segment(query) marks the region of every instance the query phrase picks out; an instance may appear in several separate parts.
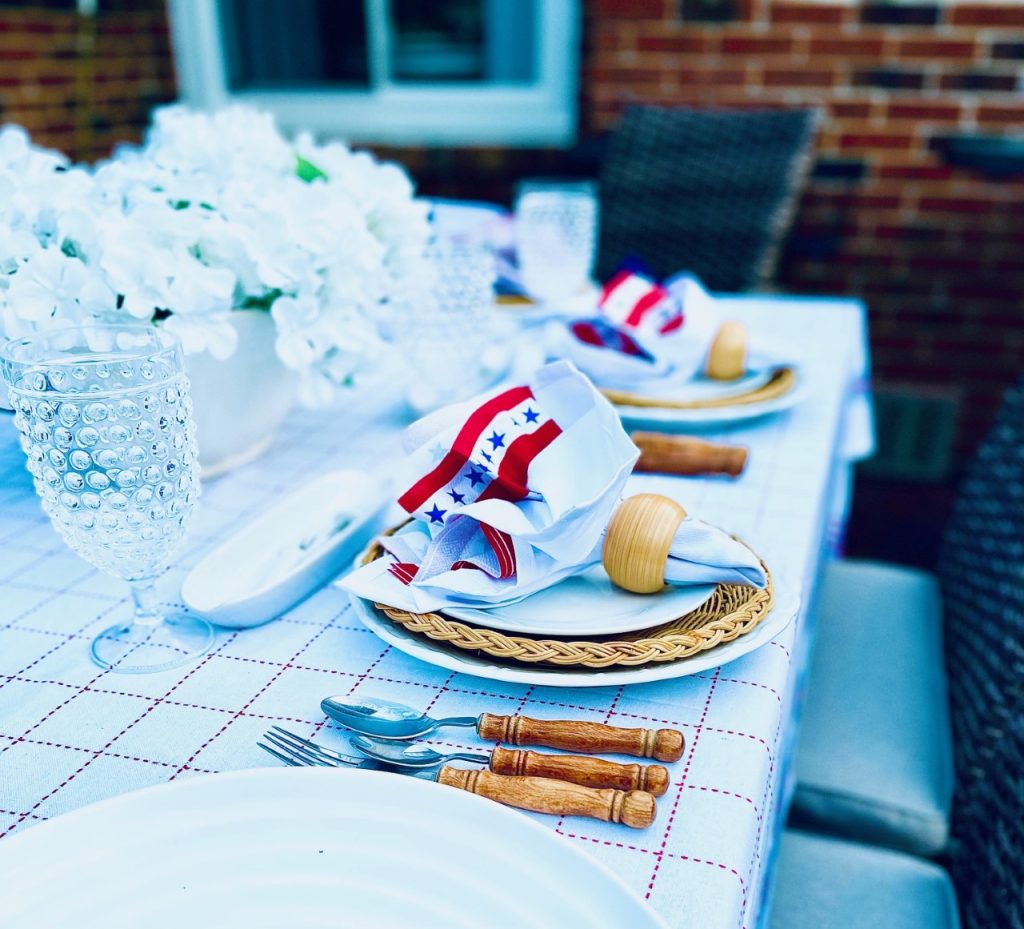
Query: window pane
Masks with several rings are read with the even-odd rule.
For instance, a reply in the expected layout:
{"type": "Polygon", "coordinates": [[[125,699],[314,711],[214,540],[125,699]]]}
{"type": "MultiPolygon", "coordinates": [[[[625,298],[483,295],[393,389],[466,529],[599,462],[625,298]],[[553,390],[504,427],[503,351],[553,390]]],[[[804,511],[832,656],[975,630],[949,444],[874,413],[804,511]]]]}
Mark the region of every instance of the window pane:
{"type": "Polygon", "coordinates": [[[535,32],[536,0],[434,0],[428,4],[420,0],[391,0],[391,76],[394,81],[412,83],[418,82],[533,83],[536,79],[535,32]]]}
{"type": "Polygon", "coordinates": [[[302,87],[346,86],[368,87],[369,79],[365,9],[361,0],[222,0],[220,4],[229,90],[233,91],[259,89],[286,89],[302,87]]]}

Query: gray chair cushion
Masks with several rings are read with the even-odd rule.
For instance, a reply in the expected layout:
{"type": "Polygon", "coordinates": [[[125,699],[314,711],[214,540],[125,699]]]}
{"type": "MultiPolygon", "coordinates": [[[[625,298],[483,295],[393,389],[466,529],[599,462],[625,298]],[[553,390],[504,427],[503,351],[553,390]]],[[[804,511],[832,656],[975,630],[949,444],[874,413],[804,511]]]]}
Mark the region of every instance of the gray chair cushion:
{"type": "Polygon", "coordinates": [[[957,929],[959,921],[954,890],[948,875],[937,865],[893,851],[787,830],[782,836],[770,920],[766,923],[772,929],[957,929]]]}
{"type": "Polygon", "coordinates": [[[941,612],[937,584],[930,574],[873,562],[839,561],[826,568],[816,617],[817,631],[808,680],[795,767],[797,781],[791,823],[836,835],[931,857],[943,850],[948,840],[953,782],[952,745],[943,661],[941,612]]]}

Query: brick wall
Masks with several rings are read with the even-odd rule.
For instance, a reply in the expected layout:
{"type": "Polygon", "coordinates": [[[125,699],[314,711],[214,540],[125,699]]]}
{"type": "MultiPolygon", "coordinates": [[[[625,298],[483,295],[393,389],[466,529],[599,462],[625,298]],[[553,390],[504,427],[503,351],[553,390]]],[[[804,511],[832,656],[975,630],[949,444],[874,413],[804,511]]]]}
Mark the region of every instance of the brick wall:
{"type": "Polygon", "coordinates": [[[932,137],[958,132],[1024,133],[1024,3],[889,4],[728,0],[595,0],[587,5],[584,124],[590,130],[609,129],[628,102],[741,107],[818,105],[829,117],[819,141],[817,167],[802,204],[780,274],[782,287],[795,291],[856,294],[869,301],[875,370],[881,380],[958,387],[963,393],[958,444],[962,456],[977,442],[1006,386],[1024,371],[1024,177],[994,182],[974,171],[950,168],[931,147],[932,137]]]}
{"type": "Polygon", "coordinates": [[[173,99],[176,93],[166,17],[163,0],[136,0],[111,3],[107,0],[96,18],[80,18],[70,9],[7,6],[0,1],[0,122],[14,122],[24,126],[38,143],[60,149],[77,159],[90,160],[107,154],[116,142],[138,140],[153,106],[173,99]]]}

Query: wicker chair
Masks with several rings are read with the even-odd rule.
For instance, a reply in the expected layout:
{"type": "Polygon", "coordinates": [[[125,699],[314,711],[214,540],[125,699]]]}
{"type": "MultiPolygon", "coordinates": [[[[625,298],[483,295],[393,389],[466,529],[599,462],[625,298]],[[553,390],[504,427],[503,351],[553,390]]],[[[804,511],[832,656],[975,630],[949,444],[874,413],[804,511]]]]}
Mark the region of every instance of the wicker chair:
{"type": "Polygon", "coordinates": [[[612,275],[623,261],[638,260],[661,279],[683,270],[695,272],[711,290],[731,292],[755,289],[770,281],[810,162],[817,111],[714,111],[637,106],[628,110],[611,138],[601,173],[601,230],[598,273],[602,280],[612,275]]]}
{"type": "Polygon", "coordinates": [[[945,640],[957,781],[954,795],[949,862],[965,926],[1024,929],[1024,385],[1024,380],[1009,392],[992,429],[978,453],[958,497],[947,532],[938,574],[943,596],[945,640]]]}
{"type": "Polygon", "coordinates": [[[937,579],[909,569],[868,562],[836,562],[825,573],[818,611],[818,634],[797,760],[798,783],[790,822],[817,831],[818,835],[787,831],[782,846],[772,929],[872,929],[876,926],[956,927],[956,911],[949,879],[939,866],[893,849],[937,856],[953,877],[962,925],[968,929],[1024,929],[1024,380],[1010,391],[961,488],[947,529],[937,579]],[[940,832],[925,830],[928,792],[946,780],[925,778],[929,755],[945,756],[952,740],[953,799],[931,812],[945,823],[940,832]],[[891,671],[889,688],[864,684],[879,679],[879,669],[891,671]],[[944,693],[925,685],[941,677],[949,695],[949,718],[944,693]],[[903,784],[903,806],[890,789],[892,779],[903,784]],[[832,771],[818,762],[831,758],[837,763],[832,771]]]}

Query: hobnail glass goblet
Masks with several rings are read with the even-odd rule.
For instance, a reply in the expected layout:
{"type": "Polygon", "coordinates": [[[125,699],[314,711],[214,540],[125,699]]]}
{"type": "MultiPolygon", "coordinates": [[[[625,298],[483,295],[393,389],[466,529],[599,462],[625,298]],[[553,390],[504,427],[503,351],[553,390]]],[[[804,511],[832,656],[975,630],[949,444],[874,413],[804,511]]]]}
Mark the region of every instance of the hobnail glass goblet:
{"type": "MultiPolygon", "coordinates": [[[[441,239],[431,243],[426,249],[421,278],[416,281],[415,288],[400,298],[401,312],[396,341],[416,381],[412,391],[414,407],[425,409],[467,398],[482,389],[481,381],[487,379],[489,366],[495,363],[491,357],[501,337],[501,325],[494,307],[495,260],[493,253],[482,244],[441,239]]],[[[505,348],[499,345],[497,354],[504,355],[505,348]]]]}
{"type": "Polygon", "coordinates": [[[0,367],[35,487],[56,530],[76,553],[99,569],[129,582],[134,603],[134,616],[101,632],[92,642],[91,655],[97,664],[114,671],[135,673],[166,670],[188,662],[208,650],[213,640],[213,629],[202,618],[162,613],[154,584],[184,539],[186,523],[194,508],[199,489],[192,409],[181,347],[170,334],[151,326],[90,326],[77,329],[54,330],[12,340],[0,347],[0,367]]]}
{"type": "Polygon", "coordinates": [[[595,183],[584,180],[533,179],[524,181],[518,186],[515,209],[515,228],[518,263],[523,285],[529,294],[545,301],[564,299],[577,295],[585,288],[591,277],[595,261],[598,223],[598,203],[595,183]]]}

